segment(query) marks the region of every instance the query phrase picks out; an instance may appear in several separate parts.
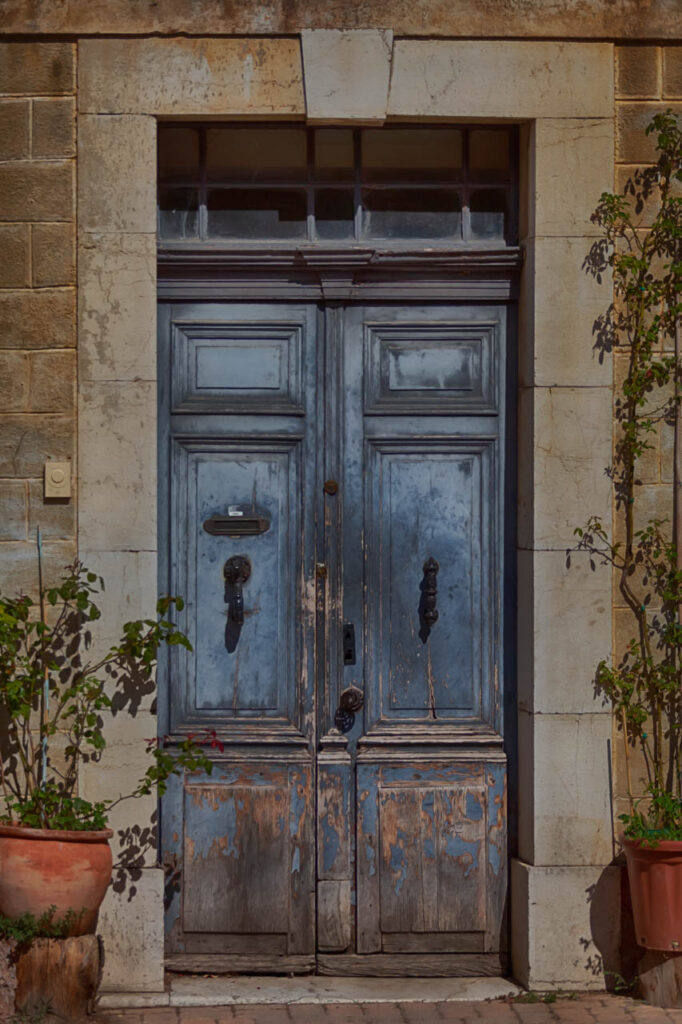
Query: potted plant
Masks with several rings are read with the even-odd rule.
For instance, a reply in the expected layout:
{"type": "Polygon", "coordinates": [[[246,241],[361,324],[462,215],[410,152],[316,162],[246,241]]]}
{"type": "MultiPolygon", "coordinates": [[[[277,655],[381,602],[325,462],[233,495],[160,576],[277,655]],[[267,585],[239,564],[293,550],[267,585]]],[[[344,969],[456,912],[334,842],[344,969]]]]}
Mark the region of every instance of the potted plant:
{"type": "Polygon", "coordinates": [[[631,179],[623,195],[604,193],[592,219],[604,229],[604,237],[592,249],[588,265],[597,276],[609,264],[613,270],[615,302],[597,325],[598,344],[621,351],[627,366],[615,386],[614,405],[617,435],[610,474],[615,488],[616,526],[614,537],[595,516],[577,531],[580,546],[612,567],[632,623],[631,639],[615,664],[600,662],[596,676],[597,691],[610,703],[623,741],[628,807],[621,817],[638,944],[660,950],[682,950],[682,614],[682,426],[679,406],[682,395],[680,336],[682,310],[682,127],[678,118],[669,111],[654,117],[646,132],[657,135],[657,163],[631,179]],[[640,465],[656,445],[661,428],[674,432],[674,506],[669,517],[645,519],[639,512],[640,465]],[[643,209],[650,214],[645,230],[640,223],[643,209]]]}
{"type": "Polygon", "coordinates": [[[105,746],[102,716],[124,692],[148,692],[160,644],[189,646],[189,642],[168,617],[173,607],[181,611],[182,599],[164,596],[157,604],[157,618],[126,623],[120,640],[99,656],[93,656],[90,628],[101,615],[94,599],[104,586],[103,580],[78,562],[67,568],[56,587],[43,587],[39,537],[38,541],[39,599],[37,606],[29,596],[0,597],[0,720],[3,732],[0,749],[0,779],[5,811],[0,817],[0,915],[14,919],[30,914],[37,918],[53,906],[56,921],[67,919],[69,936],[93,933],[112,870],[108,816],[117,802],[151,793],[155,784],[162,793],[169,775],[199,769],[211,772],[211,763],[204,751],[204,743],[218,744],[214,735],[202,738],[188,737],[171,751],[154,739],[146,741],[151,763],[133,791],[110,801],[90,802],[78,795],[79,766],[85,761],[97,762],[105,746]]]}

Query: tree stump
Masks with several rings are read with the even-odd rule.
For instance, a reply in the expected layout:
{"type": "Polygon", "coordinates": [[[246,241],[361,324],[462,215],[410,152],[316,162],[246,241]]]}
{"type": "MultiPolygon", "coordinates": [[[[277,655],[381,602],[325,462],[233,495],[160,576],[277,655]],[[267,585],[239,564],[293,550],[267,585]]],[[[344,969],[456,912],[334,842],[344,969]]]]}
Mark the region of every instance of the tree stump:
{"type": "Polygon", "coordinates": [[[639,993],[646,1001],[655,1006],[667,1008],[682,1008],[682,953],[647,950],[639,961],[637,972],[639,983],[639,993]]]}
{"type": "Polygon", "coordinates": [[[100,980],[103,960],[100,940],[94,934],[62,939],[36,939],[26,951],[18,952],[15,965],[16,977],[16,988],[13,1010],[27,1012],[42,1010],[48,1014],[69,1021],[81,1020],[93,1011],[100,980]]]}

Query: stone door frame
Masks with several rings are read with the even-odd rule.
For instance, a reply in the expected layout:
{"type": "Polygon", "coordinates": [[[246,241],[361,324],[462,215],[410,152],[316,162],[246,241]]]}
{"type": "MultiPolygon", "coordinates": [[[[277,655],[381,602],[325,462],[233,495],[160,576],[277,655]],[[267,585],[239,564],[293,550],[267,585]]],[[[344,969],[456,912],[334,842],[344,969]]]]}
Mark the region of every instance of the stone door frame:
{"type": "MultiPolygon", "coordinates": [[[[159,118],[306,120],[310,123],[382,124],[386,119],[521,123],[521,243],[525,252],[519,323],[518,632],[518,854],[512,865],[511,926],[513,971],[524,985],[603,986],[590,919],[593,888],[613,876],[603,871],[613,856],[608,765],[611,718],[592,695],[593,666],[612,649],[611,580],[607,571],[591,572],[586,554],[574,555],[567,570],[566,550],[574,544],[573,528],[591,512],[611,521],[611,490],[604,469],[611,456],[611,364],[592,350],[593,321],[609,302],[608,282],[600,286],[584,272],[582,261],[597,233],[589,217],[601,192],[613,186],[614,148],[613,47],[610,43],[393,39],[392,32],[305,31],[300,38],[92,38],[78,43],[78,261],[79,329],[78,538],[80,558],[106,579],[105,609],[112,625],[149,612],[156,599],[157,532],[156,261],[156,125],[159,118]]],[[[163,992],[163,880],[152,845],[142,861],[123,872],[128,895],[110,891],[99,923],[108,949],[104,988],[163,992]]],[[[82,792],[90,798],[117,794],[140,776],[145,737],[156,733],[150,697],[134,718],[110,722],[109,772],[82,770],[82,792]]],[[[155,814],[155,800],[119,808],[112,824],[119,830],[155,814]]]]}

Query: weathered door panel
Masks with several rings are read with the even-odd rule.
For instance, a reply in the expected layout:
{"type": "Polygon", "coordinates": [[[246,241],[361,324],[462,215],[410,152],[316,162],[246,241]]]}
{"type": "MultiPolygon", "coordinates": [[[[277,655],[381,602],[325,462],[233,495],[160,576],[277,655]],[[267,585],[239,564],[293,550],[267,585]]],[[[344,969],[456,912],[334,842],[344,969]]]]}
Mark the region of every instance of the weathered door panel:
{"type": "Polygon", "coordinates": [[[365,708],[349,735],[350,749],[356,751],[356,950],[367,955],[498,953],[503,947],[503,913],[506,891],[506,768],[502,736],[501,677],[504,464],[504,388],[500,382],[506,363],[506,308],[490,305],[412,307],[405,305],[348,308],[344,323],[344,482],[342,582],[343,622],[354,622],[364,642],[356,666],[341,666],[339,689],[355,684],[365,691],[365,708]]]}
{"type": "Polygon", "coordinates": [[[168,408],[169,590],[186,596],[182,622],[193,650],[173,649],[168,665],[169,703],[160,709],[172,738],[213,731],[220,746],[211,747],[215,767],[211,776],[187,776],[172,787],[163,807],[164,858],[170,870],[167,897],[168,948],[171,953],[255,956],[261,959],[313,954],[315,941],[314,714],[313,672],[314,634],[314,485],[319,444],[316,411],[317,382],[316,307],[199,303],[170,306],[163,309],[160,377],[168,408]]]}
{"type": "Polygon", "coordinates": [[[499,845],[506,819],[503,783],[505,765],[500,762],[457,762],[447,765],[442,762],[418,764],[358,765],[358,871],[358,951],[366,953],[449,952],[492,952],[499,951],[501,911],[506,890],[506,841],[499,845]]]}

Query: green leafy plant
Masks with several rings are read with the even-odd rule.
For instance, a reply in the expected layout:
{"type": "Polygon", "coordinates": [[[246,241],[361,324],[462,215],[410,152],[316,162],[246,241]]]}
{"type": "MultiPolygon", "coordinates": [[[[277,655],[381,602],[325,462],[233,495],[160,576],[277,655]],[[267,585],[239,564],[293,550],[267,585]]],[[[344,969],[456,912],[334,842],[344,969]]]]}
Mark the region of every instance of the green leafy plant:
{"type": "Polygon", "coordinates": [[[180,611],[184,605],[179,597],[162,597],[157,604],[157,618],[126,622],[120,640],[99,657],[89,658],[92,647],[91,625],[101,617],[94,599],[104,587],[104,581],[78,561],[66,569],[57,587],[42,588],[38,605],[24,594],[15,598],[0,597],[0,719],[6,728],[0,755],[0,781],[6,809],[0,820],[43,829],[85,830],[106,828],[109,813],[121,800],[150,794],[155,785],[162,794],[170,776],[200,769],[210,773],[212,766],[205,747],[222,746],[214,733],[184,737],[171,748],[154,738],[146,741],[151,763],[133,791],[110,801],[89,802],[78,795],[79,766],[86,761],[98,761],[104,749],[103,713],[122,710],[128,700],[139,705],[140,695],[151,692],[158,650],[161,645],[191,646],[169,617],[173,609],[180,611]],[[50,756],[59,743],[59,757],[50,756]]]}
{"type": "MultiPolygon", "coordinates": [[[[670,111],[655,116],[646,131],[657,138],[657,164],[638,173],[621,194],[604,193],[592,218],[603,230],[603,237],[592,250],[587,265],[598,278],[608,265],[613,271],[615,302],[597,325],[598,343],[607,348],[620,346],[627,355],[627,370],[614,395],[617,436],[610,473],[615,490],[617,527],[613,538],[600,519],[592,516],[576,533],[582,548],[615,570],[621,595],[632,615],[633,634],[618,664],[601,661],[596,674],[597,689],[611,705],[623,737],[630,812],[621,815],[627,836],[650,842],[682,838],[682,532],[682,508],[678,499],[671,520],[637,518],[640,459],[654,447],[662,424],[674,430],[676,450],[680,443],[679,405],[682,392],[680,349],[680,324],[682,316],[682,132],[680,120],[670,111]],[[634,747],[640,748],[645,774],[642,787],[634,794],[631,760],[634,747]],[[643,230],[636,217],[645,208],[656,211],[649,226],[643,230]]],[[[677,499],[682,480],[676,479],[674,490],[677,499]]]]}
{"type": "Polygon", "coordinates": [[[0,914],[0,940],[9,940],[21,946],[26,946],[38,938],[63,938],[67,936],[71,927],[80,918],[80,913],[71,909],[60,919],[55,920],[56,906],[54,904],[38,918],[28,912],[17,918],[10,918],[0,914]]]}

